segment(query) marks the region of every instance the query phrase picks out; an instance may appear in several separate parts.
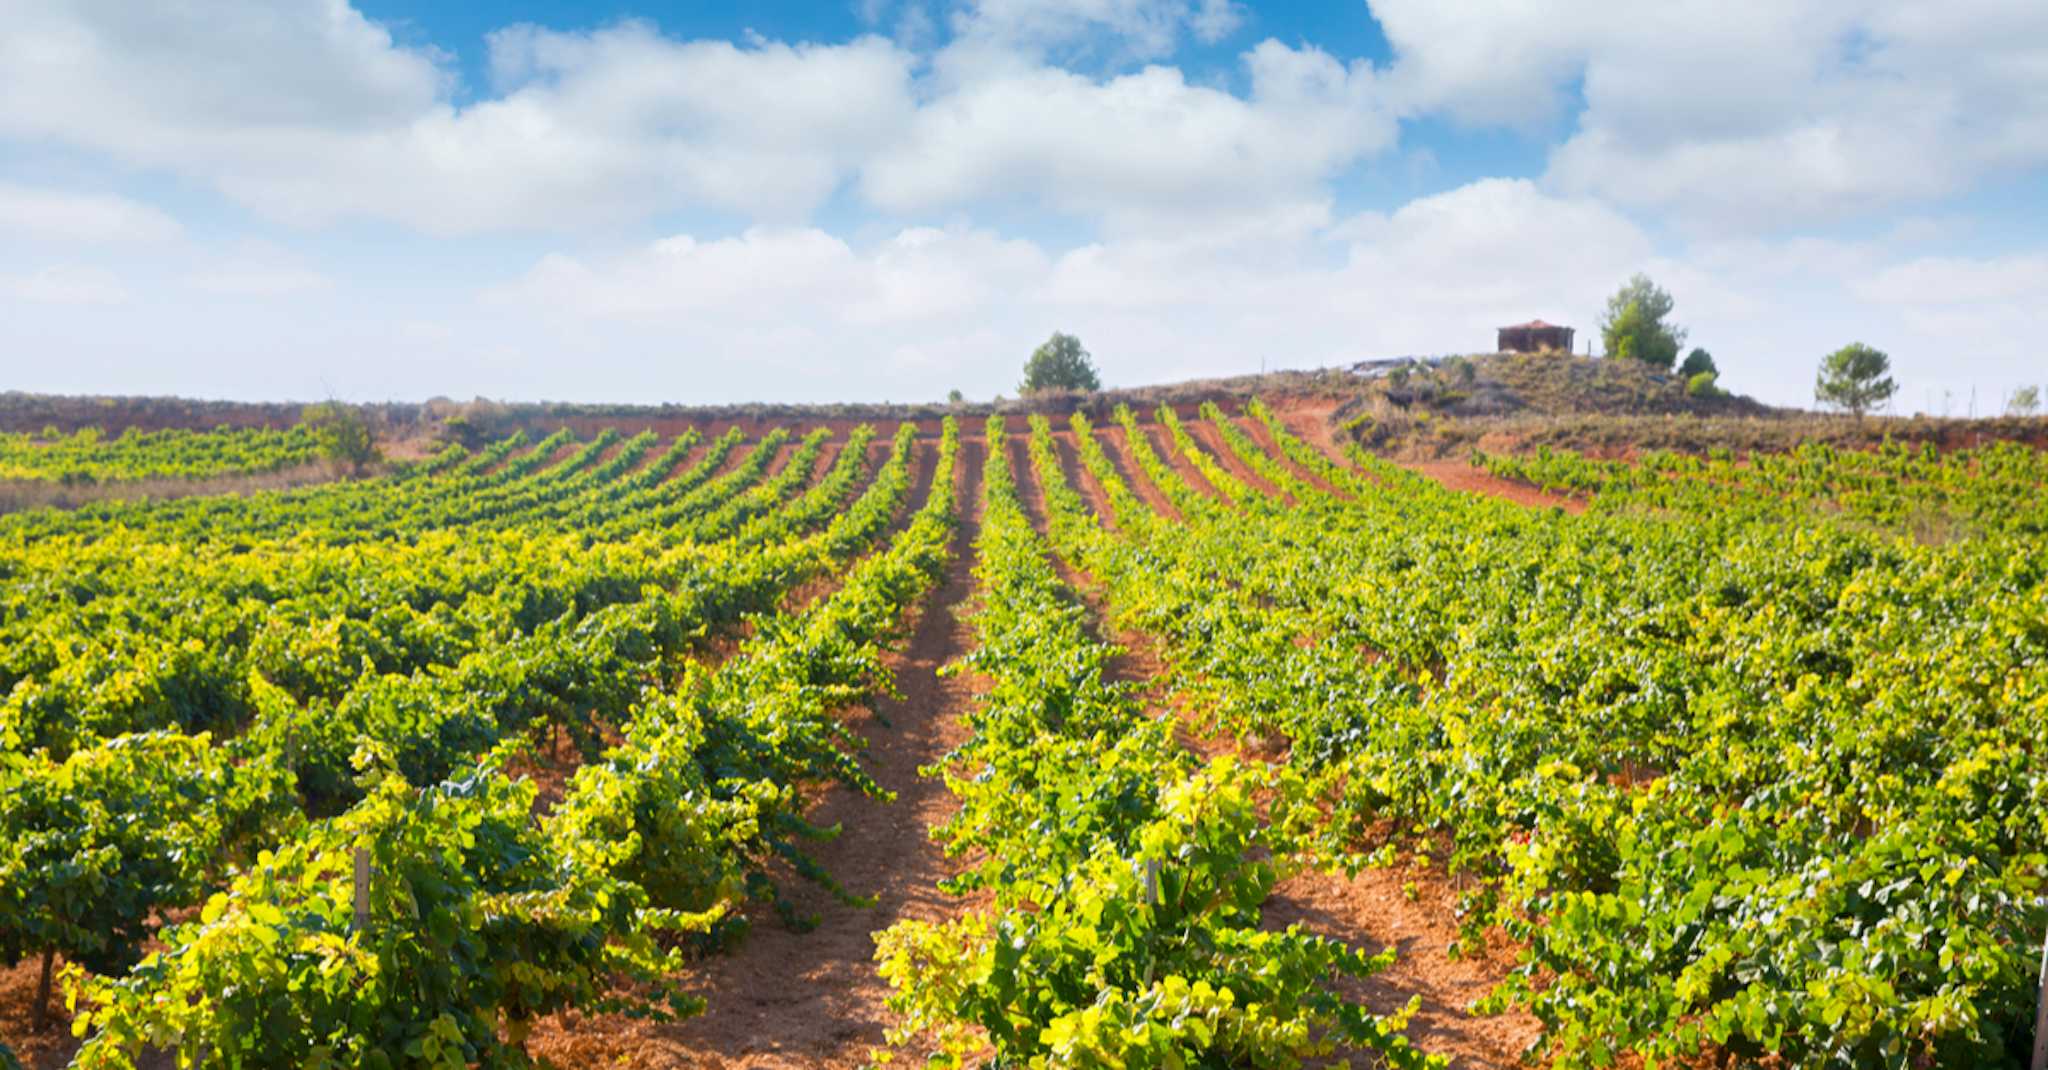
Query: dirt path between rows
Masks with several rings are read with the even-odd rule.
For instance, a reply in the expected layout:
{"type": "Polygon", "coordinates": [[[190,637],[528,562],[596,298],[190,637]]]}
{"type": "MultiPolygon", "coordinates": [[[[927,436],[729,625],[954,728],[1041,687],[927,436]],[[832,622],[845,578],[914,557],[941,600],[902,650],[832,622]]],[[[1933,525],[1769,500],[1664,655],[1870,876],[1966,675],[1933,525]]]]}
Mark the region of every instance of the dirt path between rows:
{"type": "MultiPolygon", "coordinates": [[[[1150,634],[1119,627],[1110,611],[1102,585],[1055,550],[1049,557],[1061,579],[1088,609],[1095,636],[1118,646],[1121,652],[1109,662],[1108,675],[1114,681],[1132,686],[1134,698],[1155,715],[1175,717],[1179,723],[1175,736],[1181,745],[1206,759],[1231,750],[1231,742],[1204,738],[1192,730],[1193,719],[1178,703],[1171,685],[1169,668],[1161,655],[1158,641],[1150,634]]],[[[1101,487],[1080,463],[1071,437],[1055,439],[1064,479],[1082,495],[1092,513],[1113,531],[1112,509],[1101,487]]],[[[1025,457],[1018,471],[1017,485],[1026,512],[1036,530],[1047,535],[1044,487],[1025,457]]],[[[1021,440],[1013,458],[1023,454],[1021,440]]]]}
{"type": "Polygon", "coordinates": [[[1583,500],[1550,493],[1528,484],[1496,476],[1463,460],[1443,460],[1439,461],[1403,462],[1402,467],[1431,479],[1449,489],[1499,498],[1530,508],[1541,509],[1555,507],[1574,514],[1583,512],[1587,504],[1583,500]]]}
{"type": "Polygon", "coordinates": [[[565,1067],[621,1064],[639,1068],[854,1068],[865,1064],[893,1019],[884,1004],[890,989],[875,974],[873,934],[901,918],[939,919],[956,915],[965,903],[939,891],[937,883],[958,869],[928,833],[956,809],[942,781],[921,777],[917,771],[967,738],[961,718],[988,684],[971,673],[941,677],[938,670],[972,649],[973,631],[959,615],[974,587],[972,542],[979,528],[981,445],[966,439],[957,462],[964,514],[946,575],[918,614],[906,650],[885,657],[902,697],[879,699],[871,709],[849,711],[845,718],[869,742],[862,764],[881,786],[896,793],[894,802],[877,801],[835,784],[823,792],[811,817],[844,828],[839,838],[810,848],[814,857],[853,892],[877,897],[873,908],[849,907],[802,882],[788,884],[787,893],[821,922],[809,933],[792,932],[767,909],[749,910],[752,929],[730,952],[703,960],[688,987],[708,1001],[706,1014],[680,1023],[660,1024],[566,1014],[537,1031],[529,1048],[565,1067]]]}
{"type": "Polygon", "coordinates": [[[1259,495],[1289,506],[1296,504],[1292,496],[1255,471],[1232,451],[1217,426],[1207,419],[1186,422],[1187,429],[1199,448],[1208,454],[1213,461],[1227,473],[1259,495]]]}
{"type": "MultiPolygon", "coordinates": [[[[1407,1032],[1425,1050],[1449,1056],[1454,1070],[1515,1066],[1521,1052],[1539,1036],[1538,1022],[1522,1013],[1483,1017],[1470,1012],[1471,1003],[1489,993],[1514,965],[1514,949],[1498,937],[1476,956],[1454,959],[1448,952],[1457,939],[1457,892],[1441,875],[1413,865],[1365,870],[1353,878],[1318,872],[1300,872],[1279,885],[1265,907],[1265,924],[1276,929],[1298,923],[1307,931],[1350,943],[1373,953],[1392,946],[1397,956],[1393,967],[1361,982],[1347,982],[1341,989],[1378,1014],[1393,1014],[1417,998],[1420,1004],[1407,1032]]],[[[1114,627],[1099,585],[1056,556],[1063,576],[1090,607],[1100,632],[1132,653],[1118,671],[1141,675],[1138,684],[1147,703],[1181,718],[1185,727],[1193,718],[1177,697],[1160,686],[1171,671],[1155,637],[1114,627]]],[[[1205,738],[1183,727],[1180,742],[1205,758],[1236,751],[1252,761],[1265,759],[1227,736],[1205,738]]],[[[1104,488],[1062,456],[1068,479],[1099,518],[1112,516],[1104,488]]],[[[1028,511],[1041,526],[1042,490],[1034,477],[1018,481],[1028,511]]]]}
{"type": "Polygon", "coordinates": [[[1303,466],[1287,455],[1273,436],[1271,430],[1263,421],[1249,417],[1241,417],[1235,422],[1265,452],[1287,471],[1323,493],[1339,500],[1347,500],[1349,495],[1329,482],[1319,474],[1303,466]]]}
{"type": "MultiPolygon", "coordinates": [[[[1500,498],[1530,508],[1560,508],[1570,513],[1584,512],[1585,501],[1550,493],[1529,485],[1497,477],[1462,460],[1396,462],[1404,468],[1426,477],[1450,489],[1500,498]]],[[[1274,410],[1283,425],[1340,466],[1352,468],[1330,425],[1328,411],[1311,406],[1294,405],[1274,410]]],[[[1253,430],[1263,444],[1271,448],[1270,437],[1262,426],[1253,430]]]]}
{"type": "MultiPolygon", "coordinates": [[[[1139,468],[1130,449],[1124,429],[1119,424],[1097,429],[1105,455],[1128,489],[1160,515],[1177,522],[1183,519],[1178,510],[1167,497],[1139,468]]],[[[1098,512],[1099,517],[1112,515],[1105,503],[1098,512]]]]}
{"type": "Polygon", "coordinates": [[[1169,429],[1161,425],[1148,425],[1141,424],[1140,428],[1146,435],[1154,451],[1187,486],[1197,493],[1227,505],[1230,501],[1195,465],[1177,446],[1169,429]]]}

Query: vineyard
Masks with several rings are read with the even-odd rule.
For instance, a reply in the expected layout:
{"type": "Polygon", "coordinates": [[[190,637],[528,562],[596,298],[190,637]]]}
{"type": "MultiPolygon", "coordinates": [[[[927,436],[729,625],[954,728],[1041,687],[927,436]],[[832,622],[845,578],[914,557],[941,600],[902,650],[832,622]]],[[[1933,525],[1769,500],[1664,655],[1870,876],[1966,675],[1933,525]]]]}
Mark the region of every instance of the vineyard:
{"type": "Polygon", "coordinates": [[[131,430],[109,439],[93,428],[62,436],[50,430],[42,434],[0,433],[0,480],[29,480],[68,483],[115,482],[168,477],[187,478],[218,475],[263,473],[312,462],[319,452],[314,434],[299,426],[288,430],[225,430],[201,432],[174,429],[149,432],[131,430]]]}
{"type": "MultiPolygon", "coordinates": [[[[348,482],[0,514],[0,1066],[77,1067],[955,1066],[1050,1067],[1538,1066],[2025,1067],[2034,1048],[2048,884],[2048,455],[2022,446],[1645,455],[1625,463],[1558,451],[1472,456],[1472,494],[1340,443],[1313,413],[1253,403],[935,424],[509,436],[348,482]]],[[[302,430],[0,437],[0,477],[110,480],[268,470],[313,458],[302,430]]]]}

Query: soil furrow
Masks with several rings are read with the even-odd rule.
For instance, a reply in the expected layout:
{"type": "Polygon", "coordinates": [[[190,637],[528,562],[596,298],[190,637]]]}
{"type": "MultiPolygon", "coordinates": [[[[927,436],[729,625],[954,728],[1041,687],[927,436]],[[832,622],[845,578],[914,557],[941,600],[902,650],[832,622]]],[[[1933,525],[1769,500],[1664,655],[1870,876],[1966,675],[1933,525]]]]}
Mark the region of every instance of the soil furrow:
{"type": "Polygon", "coordinates": [[[1183,519],[1178,510],[1159,487],[1140,471],[1131,454],[1124,430],[1121,426],[1112,424],[1097,429],[1096,433],[1112,466],[1128,488],[1160,515],[1177,522],[1183,519]]]}
{"type": "Polygon", "coordinates": [[[1340,500],[1349,499],[1349,494],[1330,483],[1319,474],[1308,469],[1287,456],[1263,421],[1247,417],[1238,417],[1235,423],[1252,438],[1255,444],[1277,463],[1297,478],[1302,480],[1323,493],[1340,500]]]}
{"type": "Polygon", "coordinates": [[[974,674],[939,675],[939,670],[972,649],[973,631],[961,614],[974,589],[972,544],[980,520],[978,442],[964,439],[956,470],[963,487],[963,516],[946,576],[917,615],[906,650],[885,656],[900,695],[846,713],[846,719],[868,742],[862,765],[896,799],[885,803],[836,784],[821,792],[811,818],[844,829],[838,838],[812,847],[810,854],[852,892],[876,898],[873,908],[848,906],[799,881],[785,888],[802,910],[817,913],[820,924],[810,932],[792,932],[768,909],[749,910],[752,928],[732,950],[700,962],[689,987],[708,1002],[706,1014],[679,1023],[661,1024],[566,1014],[537,1030],[529,1048],[568,1067],[621,1061],[637,1067],[774,1068],[863,1066],[892,1020],[885,1003],[889,990],[875,973],[873,935],[900,918],[937,919],[956,915],[968,902],[942,893],[937,884],[959,868],[929,835],[956,807],[942,781],[917,772],[967,738],[962,718],[988,684],[974,674]]]}
{"type": "Polygon", "coordinates": [[[1232,451],[1215,425],[1206,419],[1187,422],[1186,426],[1198,447],[1203,450],[1226,472],[1261,495],[1291,506],[1296,504],[1292,495],[1276,486],[1249,466],[1232,451]]]}
{"type": "MultiPolygon", "coordinates": [[[[1536,1021],[1524,1013],[1480,1017],[1469,1010],[1471,1003],[1491,991],[1513,966],[1513,950],[1497,940],[1479,956],[1453,960],[1448,951],[1457,939],[1456,892],[1440,875],[1412,867],[1365,870],[1353,878],[1314,871],[1297,873],[1277,887],[1265,909],[1267,924],[1278,929],[1298,922],[1308,931],[1376,952],[1391,945],[1398,956],[1389,970],[1344,989],[1379,1015],[1399,1012],[1412,998],[1420,1001],[1410,1027],[1410,1037],[1427,1050],[1449,1056],[1454,1070],[1514,1065],[1520,1052],[1539,1035],[1536,1021]]],[[[1064,578],[1081,594],[1103,633],[1131,653],[1124,671],[1144,676],[1136,682],[1149,704],[1181,719],[1180,743],[1206,759],[1234,751],[1250,762],[1269,760],[1237,740],[1222,736],[1205,738],[1191,730],[1195,719],[1176,693],[1162,687],[1171,672],[1155,637],[1114,627],[1098,584],[1057,557],[1064,578]]],[[[1078,478],[1067,476],[1099,518],[1110,515],[1105,491],[1089,474],[1078,478]]],[[[1020,484],[1028,512],[1042,511],[1042,490],[1034,475],[1020,484]]]]}

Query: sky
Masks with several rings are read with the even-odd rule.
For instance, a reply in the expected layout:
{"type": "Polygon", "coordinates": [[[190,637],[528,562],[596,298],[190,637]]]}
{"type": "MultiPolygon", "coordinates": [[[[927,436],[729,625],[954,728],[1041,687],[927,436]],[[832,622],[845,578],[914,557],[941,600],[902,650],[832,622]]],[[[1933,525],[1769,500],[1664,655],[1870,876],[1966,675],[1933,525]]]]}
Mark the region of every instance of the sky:
{"type": "Polygon", "coordinates": [[[366,401],[444,397],[653,403],[915,401],[1014,394],[1024,356],[1055,329],[1080,335],[1110,386],[1491,349],[1496,326],[1541,317],[1594,338],[1605,298],[1637,271],[1668,288],[1691,345],[1711,351],[1727,387],[1779,404],[1809,404],[1820,356],[1856,340],[1892,354],[1901,413],[1990,414],[2018,387],[2048,378],[2048,5],[2035,0],[1501,0],[1262,3],[1245,0],[852,0],[748,4],[254,0],[0,0],[0,390],[366,401]]]}

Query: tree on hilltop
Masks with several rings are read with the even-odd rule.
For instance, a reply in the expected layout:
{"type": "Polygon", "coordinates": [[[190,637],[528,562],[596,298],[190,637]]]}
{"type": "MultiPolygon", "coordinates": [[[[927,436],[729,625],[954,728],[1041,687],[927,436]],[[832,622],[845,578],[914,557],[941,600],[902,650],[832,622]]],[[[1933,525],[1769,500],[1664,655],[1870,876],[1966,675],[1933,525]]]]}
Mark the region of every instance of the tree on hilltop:
{"type": "Polygon", "coordinates": [[[1634,359],[1664,370],[1672,369],[1686,336],[1685,329],[1665,322],[1675,304],[1671,295],[1639,272],[1608,300],[1601,326],[1604,350],[1609,358],[1634,359]]]}
{"type": "Polygon", "coordinates": [[[1888,354],[1857,341],[1824,357],[1816,381],[1816,401],[1844,409],[1860,418],[1870,409],[1888,400],[1896,393],[1897,384],[1890,376],[1890,363],[1888,354]]]}
{"type": "Polygon", "coordinates": [[[1091,357],[1075,336],[1056,331],[1048,340],[1034,351],[1026,363],[1020,390],[1025,393],[1047,390],[1095,391],[1100,389],[1099,378],[1091,357]]]}

